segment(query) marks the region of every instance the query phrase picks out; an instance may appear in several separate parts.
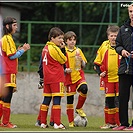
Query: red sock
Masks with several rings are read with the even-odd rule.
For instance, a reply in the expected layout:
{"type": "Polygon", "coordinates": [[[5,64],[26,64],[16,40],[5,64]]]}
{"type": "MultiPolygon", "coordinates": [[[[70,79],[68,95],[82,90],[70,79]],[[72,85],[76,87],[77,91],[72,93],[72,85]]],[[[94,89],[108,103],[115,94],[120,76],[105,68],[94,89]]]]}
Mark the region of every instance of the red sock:
{"type": "Polygon", "coordinates": [[[108,119],[109,123],[115,125],[116,124],[115,121],[115,115],[116,111],[115,108],[111,108],[113,109],[108,109],[108,119]]]}
{"type": "Polygon", "coordinates": [[[3,112],[3,102],[4,101],[0,100],[0,120],[2,118],[3,112]]]}
{"type": "Polygon", "coordinates": [[[41,107],[41,123],[47,124],[47,119],[48,107],[47,105],[42,104],[41,107]]]}
{"type": "Polygon", "coordinates": [[[106,107],[104,108],[104,112],[105,122],[106,124],[109,123],[108,118],[108,107],[106,107]]]}
{"type": "Polygon", "coordinates": [[[115,123],[119,126],[120,125],[119,116],[119,110],[120,109],[116,108],[115,119],[115,123]]]}
{"type": "Polygon", "coordinates": [[[86,94],[84,94],[80,93],[78,98],[78,102],[76,108],[77,109],[83,108],[82,107],[85,102],[86,98],[86,94]]]}
{"type": "Polygon", "coordinates": [[[10,119],[10,112],[11,114],[10,107],[10,103],[3,103],[3,116],[2,123],[5,124],[5,125],[9,123],[10,119]]]}
{"type": "Polygon", "coordinates": [[[54,116],[53,111],[53,107],[52,105],[51,109],[50,122],[54,122],[54,116]]]}
{"type": "Polygon", "coordinates": [[[53,109],[54,119],[54,123],[56,123],[58,125],[62,124],[61,123],[61,106],[59,105],[53,105],[53,109]]]}
{"type": "Polygon", "coordinates": [[[41,104],[40,106],[39,113],[37,119],[37,120],[41,121],[41,104]]]}
{"type": "Polygon", "coordinates": [[[73,104],[67,104],[67,111],[68,119],[69,123],[73,121],[74,121],[74,111],[73,104]]]}

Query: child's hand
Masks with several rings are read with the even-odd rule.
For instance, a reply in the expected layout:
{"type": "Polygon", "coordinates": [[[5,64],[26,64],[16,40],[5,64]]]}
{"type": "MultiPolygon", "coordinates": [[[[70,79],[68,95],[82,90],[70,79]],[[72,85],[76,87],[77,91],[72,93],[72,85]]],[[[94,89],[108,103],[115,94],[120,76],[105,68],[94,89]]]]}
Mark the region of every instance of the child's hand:
{"type": "Polygon", "coordinates": [[[69,74],[70,73],[72,72],[71,68],[67,68],[66,67],[65,72],[69,74]]]}
{"type": "Polygon", "coordinates": [[[30,45],[27,43],[25,43],[22,48],[23,48],[24,51],[26,51],[30,49],[30,45]]]}
{"type": "Polygon", "coordinates": [[[18,50],[19,50],[23,49],[22,45],[19,45],[17,49],[18,50]]]}
{"type": "Polygon", "coordinates": [[[131,55],[130,53],[131,58],[133,58],[133,51],[131,51],[131,55]]]}
{"type": "Polygon", "coordinates": [[[64,48],[65,47],[65,43],[63,41],[60,45],[60,48],[64,48]]]}
{"type": "Polygon", "coordinates": [[[106,71],[103,71],[100,75],[100,77],[105,77],[106,75],[106,71]]]}

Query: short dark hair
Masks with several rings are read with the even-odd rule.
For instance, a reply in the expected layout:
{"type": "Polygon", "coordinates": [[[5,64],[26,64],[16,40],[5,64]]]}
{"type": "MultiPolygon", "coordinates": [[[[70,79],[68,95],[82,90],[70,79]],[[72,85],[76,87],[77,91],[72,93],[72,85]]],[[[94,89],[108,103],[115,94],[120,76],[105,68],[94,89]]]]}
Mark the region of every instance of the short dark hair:
{"type": "Polygon", "coordinates": [[[13,17],[9,17],[11,16],[4,18],[3,23],[3,30],[4,34],[7,34],[12,32],[12,25],[13,23],[17,23],[16,19],[13,17]],[[7,23],[9,25],[9,29],[6,28],[7,23]]]}
{"type": "Polygon", "coordinates": [[[69,31],[65,33],[64,38],[65,43],[67,40],[68,39],[72,38],[70,37],[75,37],[76,40],[77,38],[77,37],[75,33],[76,32],[70,31],[69,31]]]}
{"type": "Polygon", "coordinates": [[[51,28],[49,32],[48,39],[50,41],[52,37],[55,38],[58,36],[63,35],[64,35],[64,33],[61,29],[57,27],[52,27],[54,28],[51,28]]]}

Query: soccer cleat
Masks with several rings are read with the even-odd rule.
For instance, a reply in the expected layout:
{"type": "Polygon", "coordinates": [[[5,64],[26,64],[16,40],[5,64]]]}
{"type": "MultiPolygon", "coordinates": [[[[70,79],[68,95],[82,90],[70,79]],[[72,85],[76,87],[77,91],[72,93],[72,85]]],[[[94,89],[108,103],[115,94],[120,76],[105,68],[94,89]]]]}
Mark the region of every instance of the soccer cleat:
{"type": "Polygon", "coordinates": [[[103,129],[109,129],[110,127],[108,123],[106,124],[105,124],[99,128],[103,129]]]}
{"type": "Polygon", "coordinates": [[[80,109],[76,109],[76,113],[80,115],[82,117],[86,117],[86,115],[83,110],[82,108],[80,109]]]}
{"type": "Polygon", "coordinates": [[[39,126],[40,128],[41,124],[40,120],[36,120],[38,121],[35,123],[35,126],[39,126]]]}
{"type": "Polygon", "coordinates": [[[69,123],[69,127],[75,127],[74,122],[73,121],[69,123]]]}
{"type": "Polygon", "coordinates": [[[114,128],[119,126],[116,124],[110,124],[110,128],[114,128]]]}
{"type": "Polygon", "coordinates": [[[55,123],[54,124],[54,129],[66,129],[66,127],[62,124],[58,125],[55,123]]]}
{"type": "Polygon", "coordinates": [[[128,127],[124,126],[116,126],[118,127],[114,127],[113,130],[123,130],[128,127]]]}
{"type": "Polygon", "coordinates": [[[12,128],[16,128],[18,126],[16,125],[15,125],[10,122],[7,124],[3,124],[2,122],[1,127],[12,128]]]}
{"type": "Polygon", "coordinates": [[[126,127],[125,129],[122,130],[129,131],[133,131],[133,126],[128,126],[130,127],[126,127]]]}
{"type": "Polygon", "coordinates": [[[43,123],[42,123],[40,127],[43,128],[48,128],[48,125],[43,123]]]}
{"type": "Polygon", "coordinates": [[[104,125],[99,128],[103,129],[107,129],[117,127],[116,123],[115,125],[107,123],[107,124],[104,125]]]}
{"type": "Polygon", "coordinates": [[[54,126],[54,122],[50,122],[50,126],[54,126]]]}

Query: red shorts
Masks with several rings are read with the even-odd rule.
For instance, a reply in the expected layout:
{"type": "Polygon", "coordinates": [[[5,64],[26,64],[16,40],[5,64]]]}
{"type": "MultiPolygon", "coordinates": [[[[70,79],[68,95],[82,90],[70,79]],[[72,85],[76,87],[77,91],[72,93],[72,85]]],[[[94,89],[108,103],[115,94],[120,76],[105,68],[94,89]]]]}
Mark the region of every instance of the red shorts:
{"type": "Polygon", "coordinates": [[[118,96],[119,92],[119,86],[118,82],[114,82],[112,83],[105,83],[105,96],[107,97],[111,97],[118,96]]]}
{"type": "Polygon", "coordinates": [[[10,87],[8,86],[16,88],[16,74],[6,74],[4,75],[5,77],[5,82],[4,86],[6,87],[10,87]]]}
{"type": "Polygon", "coordinates": [[[64,96],[65,94],[65,87],[63,82],[58,82],[60,83],[46,84],[44,83],[43,95],[46,96],[64,96]]]}
{"type": "Polygon", "coordinates": [[[67,85],[66,88],[66,92],[67,96],[70,96],[76,94],[77,89],[83,84],[87,84],[85,80],[81,79],[80,80],[73,84],[67,85]]]}

